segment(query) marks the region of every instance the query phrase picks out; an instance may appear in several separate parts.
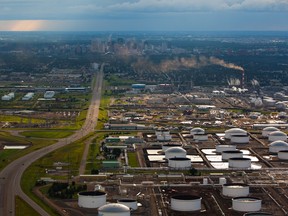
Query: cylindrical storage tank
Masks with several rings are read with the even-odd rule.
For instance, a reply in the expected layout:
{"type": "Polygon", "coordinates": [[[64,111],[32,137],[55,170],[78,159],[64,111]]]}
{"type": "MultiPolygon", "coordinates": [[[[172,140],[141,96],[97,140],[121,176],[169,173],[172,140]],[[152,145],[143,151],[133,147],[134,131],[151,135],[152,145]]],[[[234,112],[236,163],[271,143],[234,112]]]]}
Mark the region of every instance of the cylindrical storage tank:
{"type": "Polygon", "coordinates": [[[192,135],[194,135],[199,134],[197,135],[201,134],[205,134],[205,130],[201,128],[197,127],[196,128],[192,128],[190,131],[191,136],[192,135]]]}
{"type": "Polygon", "coordinates": [[[236,211],[245,212],[253,212],[258,211],[261,209],[262,205],[262,200],[258,198],[252,197],[234,197],[236,198],[232,198],[232,209],[236,211]]]}
{"type": "Polygon", "coordinates": [[[241,135],[232,135],[231,138],[231,143],[240,144],[244,144],[249,143],[249,135],[243,135],[239,134],[241,135]]]}
{"type": "Polygon", "coordinates": [[[170,131],[168,130],[163,130],[162,133],[164,136],[169,135],[170,135],[170,131]]]}
{"type": "Polygon", "coordinates": [[[272,132],[279,131],[279,129],[275,127],[265,127],[262,131],[262,136],[264,137],[268,137],[268,135],[272,132]]]}
{"type": "Polygon", "coordinates": [[[201,203],[202,197],[191,195],[175,195],[171,197],[171,208],[172,210],[181,211],[200,211],[201,209],[201,203]]]}
{"type": "Polygon", "coordinates": [[[238,169],[242,168],[244,169],[248,168],[251,168],[251,159],[249,158],[231,158],[228,160],[229,168],[240,168],[238,169]]]}
{"type": "Polygon", "coordinates": [[[135,89],[145,89],[146,85],[147,84],[132,84],[132,86],[131,87],[135,89]]]}
{"type": "Polygon", "coordinates": [[[162,135],[162,130],[156,130],[155,133],[156,136],[161,135],[162,135]]]}
{"type": "Polygon", "coordinates": [[[175,147],[182,147],[182,144],[173,143],[175,144],[168,143],[170,144],[166,144],[162,145],[162,151],[165,152],[168,148],[175,147]]]}
{"type": "Polygon", "coordinates": [[[281,160],[288,160],[288,150],[282,150],[278,151],[278,158],[281,160]]]}
{"type": "Polygon", "coordinates": [[[203,178],[203,185],[207,185],[208,183],[208,179],[207,178],[203,178]]]}
{"type": "Polygon", "coordinates": [[[232,128],[225,131],[225,138],[227,139],[231,139],[231,136],[236,135],[247,135],[247,131],[244,130],[239,128],[232,128]]]}
{"type": "Polygon", "coordinates": [[[168,161],[168,165],[170,168],[179,169],[187,169],[191,168],[191,160],[190,158],[182,157],[184,158],[180,157],[179,157],[177,158],[169,158],[168,161]]]}
{"type": "Polygon", "coordinates": [[[208,134],[197,134],[193,135],[193,137],[194,140],[203,141],[207,141],[208,139],[208,134]]]}
{"type": "Polygon", "coordinates": [[[172,137],[172,135],[167,135],[161,134],[163,135],[157,135],[157,141],[171,141],[172,137]]]}
{"type": "Polygon", "coordinates": [[[133,210],[137,210],[138,206],[137,205],[137,200],[133,199],[123,198],[125,199],[119,199],[117,202],[121,204],[125,205],[131,209],[133,210]]]}
{"type": "Polygon", "coordinates": [[[271,142],[280,140],[283,141],[287,141],[287,137],[286,133],[285,133],[281,131],[273,131],[275,132],[271,132],[268,136],[268,140],[271,142]]]}
{"type": "Polygon", "coordinates": [[[219,180],[219,184],[222,185],[226,184],[227,182],[226,178],[224,177],[220,177],[219,180]]]}
{"type": "Polygon", "coordinates": [[[104,205],[99,208],[98,211],[98,216],[130,216],[130,208],[125,205],[118,203],[110,203],[105,205],[104,205]]]}
{"type": "Polygon", "coordinates": [[[222,153],[224,151],[231,151],[236,150],[236,146],[234,145],[217,145],[216,148],[216,152],[218,153],[222,153]]]}
{"type": "Polygon", "coordinates": [[[172,148],[168,148],[165,152],[165,158],[167,159],[171,158],[175,158],[179,157],[181,158],[186,157],[186,150],[180,147],[170,147],[172,148]]]}
{"type": "Polygon", "coordinates": [[[88,208],[97,208],[106,204],[106,193],[102,191],[86,191],[82,192],[79,192],[78,195],[78,205],[79,207],[88,208]]]}
{"type": "Polygon", "coordinates": [[[276,102],[276,101],[271,98],[265,98],[264,100],[263,98],[263,103],[264,105],[269,107],[274,106],[275,106],[276,102]]]}
{"type": "Polygon", "coordinates": [[[278,140],[276,141],[275,141],[270,144],[269,145],[269,152],[274,153],[278,153],[280,151],[284,150],[288,150],[288,143],[284,141],[278,140]]]}
{"type": "Polygon", "coordinates": [[[229,183],[231,184],[224,184],[222,188],[222,193],[224,196],[233,197],[240,197],[238,196],[244,197],[248,196],[250,192],[249,187],[247,184],[233,183],[229,183]]]}
{"type": "Polygon", "coordinates": [[[239,158],[243,157],[243,152],[239,150],[235,150],[231,151],[222,151],[222,160],[225,161],[226,161],[231,158],[239,158]]]}
{"type": "Polygon", "coordinates": [[[250,213],[246,213],[242,216],[272,216],[272,214],[271,213],[263,212],[252,212],[250,213]]]}

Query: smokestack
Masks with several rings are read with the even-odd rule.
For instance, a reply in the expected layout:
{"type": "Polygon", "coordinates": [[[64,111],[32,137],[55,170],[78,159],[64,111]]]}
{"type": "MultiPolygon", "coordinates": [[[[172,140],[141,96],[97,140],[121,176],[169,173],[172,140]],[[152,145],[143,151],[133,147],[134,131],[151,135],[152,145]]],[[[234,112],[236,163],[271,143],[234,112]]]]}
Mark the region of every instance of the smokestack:
{"type": "Polygon", "coordinates": [[[246,71],[242,70],[242,74],[241,87],[243,90],[245,83],[245,72],[246,71]]]}

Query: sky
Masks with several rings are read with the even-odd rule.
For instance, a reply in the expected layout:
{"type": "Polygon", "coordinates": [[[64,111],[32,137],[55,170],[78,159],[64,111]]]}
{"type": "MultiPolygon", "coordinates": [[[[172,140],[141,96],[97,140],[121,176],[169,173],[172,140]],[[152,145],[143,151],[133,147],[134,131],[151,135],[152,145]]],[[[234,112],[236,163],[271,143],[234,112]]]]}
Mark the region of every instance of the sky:
{"type": "Polygon", "coordinates": [[[0,0],[0,31],[288,31],[288,0],[0,0]]]}

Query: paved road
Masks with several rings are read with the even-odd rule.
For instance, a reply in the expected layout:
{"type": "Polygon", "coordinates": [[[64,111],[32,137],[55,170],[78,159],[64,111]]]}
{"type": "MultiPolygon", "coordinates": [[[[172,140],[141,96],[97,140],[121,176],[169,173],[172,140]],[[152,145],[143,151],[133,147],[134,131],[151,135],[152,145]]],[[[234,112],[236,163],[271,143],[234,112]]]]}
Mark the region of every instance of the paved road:
{"type": "Polygon", "coordinates": [[[15,216],[15,196],[18,195],[37,211],[41,216],[46,216],[50,215],[46,212],[25,194],[22,190],[20,185],[21,177],[23,173],[33,162],[47,154],[83,137],[91,132],[93,132],[97,123],[99,107],[100,105],[101,93],[103,77],[103,70],[104,64],[102,64],[100,71],[96,75],[96,82],[93,89],[93,93],[91,101],[85,122],[81,129],[76,132],[68,138],[61,139],[55,144],[41,149],[33,152],[18,159],[9,164],[0,174],[0,216],[15,216]]]}

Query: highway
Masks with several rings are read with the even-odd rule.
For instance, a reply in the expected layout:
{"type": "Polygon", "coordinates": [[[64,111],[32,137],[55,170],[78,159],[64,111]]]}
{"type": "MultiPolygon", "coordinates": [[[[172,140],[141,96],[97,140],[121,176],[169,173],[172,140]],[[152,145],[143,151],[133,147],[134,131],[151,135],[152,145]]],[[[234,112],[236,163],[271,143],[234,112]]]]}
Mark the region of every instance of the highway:
{"type": "Polygon", "coordinates": [[[28,154],[16,160],[11,163],[1,171],[0,176],[0,216],[15,216],[15,196],[18,195],[24,200],[32,207],[42,216],[48,216],[50,215],[39,206],[22,191],[20,184],[22,175],[27,168],[35,161],[39,159],[47,154],[81,138],[94,131],[97,123],[99,109],[101,97],[102,84],[103,78],[103,69],[105,65],[104,62],[101,66],[100,71],[96,73],[96,81],[94,86],[93,86],[91,102],[88,111],[85,122],[80,130],[77,131],[72,135],[67,138],[60,139],[57,143],[38,150],[28,154]]]}

